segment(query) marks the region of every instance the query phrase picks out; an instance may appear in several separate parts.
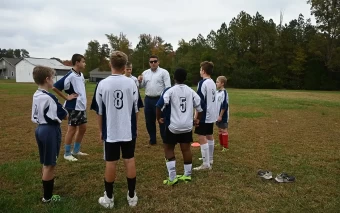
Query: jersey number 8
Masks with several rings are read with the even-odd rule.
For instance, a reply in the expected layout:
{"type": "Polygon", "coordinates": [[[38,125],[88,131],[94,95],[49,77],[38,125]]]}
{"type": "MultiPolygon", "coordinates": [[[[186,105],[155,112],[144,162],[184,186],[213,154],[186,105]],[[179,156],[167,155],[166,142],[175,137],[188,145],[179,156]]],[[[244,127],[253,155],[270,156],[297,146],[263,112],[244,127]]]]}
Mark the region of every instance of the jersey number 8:
{"type": "Polygon", "coordinates": [[[122,109],[123,105],[123,92],[121,90],[117,90],[115,91],[114,92],[114,105],[116,108],[117,109],[122,109]]]}

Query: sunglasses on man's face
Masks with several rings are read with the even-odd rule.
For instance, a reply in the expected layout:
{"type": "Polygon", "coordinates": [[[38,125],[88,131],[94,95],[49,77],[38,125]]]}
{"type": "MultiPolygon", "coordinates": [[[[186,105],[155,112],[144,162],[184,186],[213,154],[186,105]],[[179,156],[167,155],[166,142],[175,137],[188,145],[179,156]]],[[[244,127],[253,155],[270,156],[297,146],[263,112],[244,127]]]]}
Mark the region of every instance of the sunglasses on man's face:
{"type": "Polygon", "coordinates": [[[150,61],[148,62],[152,64],[153,63],[157,63],[159,61],[157,60],[152,60],[154,61],[150,61]]]}

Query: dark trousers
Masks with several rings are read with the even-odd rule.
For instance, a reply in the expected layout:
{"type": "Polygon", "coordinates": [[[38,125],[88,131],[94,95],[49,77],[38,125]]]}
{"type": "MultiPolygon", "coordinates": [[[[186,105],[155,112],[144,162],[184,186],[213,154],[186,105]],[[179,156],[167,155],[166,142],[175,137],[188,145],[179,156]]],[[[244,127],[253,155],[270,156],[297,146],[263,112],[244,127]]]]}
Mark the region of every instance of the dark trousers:
{"type": "MultiPolygon", "coordinates": [[[[150,139],[149,143],[152,144],[156,144],[156,123],[155,125],[156,119],[156,105],[159,98],[153,98],[146,96],[144,100],[144,104],[145,106],[144,110],[146,123],[147,130],[150,137],[150,139]]],[[[165,130],[165,125],[163,124],[159,124],[160,132],[162,139],[163,140],[164,140],[165,130]]]]}

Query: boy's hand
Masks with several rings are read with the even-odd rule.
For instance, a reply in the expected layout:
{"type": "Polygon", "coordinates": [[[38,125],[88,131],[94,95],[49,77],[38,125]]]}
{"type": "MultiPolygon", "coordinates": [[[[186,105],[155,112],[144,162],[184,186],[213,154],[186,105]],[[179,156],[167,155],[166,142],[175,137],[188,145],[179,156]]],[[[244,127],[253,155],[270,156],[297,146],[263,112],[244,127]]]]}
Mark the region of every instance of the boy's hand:
{"type": "Polygon", "coordinates": [[[138,80],[140,83],[143,79],[143,76],[141,75],[138,76],[138,80]]]}
{"type": "Polygon", "coordinates": [[[219,116],[217,120],[219,123],[222,119],[222,116],[219,116]]]}
{"type": "Polygon", "coordinates": [[[161,124],[165,123],[164,122],[164,118],[161,118],[157,121],[161,124]]]}
{"type": "Polygon", "coordinates": [[[199,119],[196,119],[195,117],[194,122],[194,126],[197,127],[199,126],[199,119]]]}
{"type": "Polygon", "coordinates": [[[71,94],[67,96],[67,100],[69,100],[69,101],[74,99],[78,97],[78,94],[74,93],[72,94],[71,94]]]}

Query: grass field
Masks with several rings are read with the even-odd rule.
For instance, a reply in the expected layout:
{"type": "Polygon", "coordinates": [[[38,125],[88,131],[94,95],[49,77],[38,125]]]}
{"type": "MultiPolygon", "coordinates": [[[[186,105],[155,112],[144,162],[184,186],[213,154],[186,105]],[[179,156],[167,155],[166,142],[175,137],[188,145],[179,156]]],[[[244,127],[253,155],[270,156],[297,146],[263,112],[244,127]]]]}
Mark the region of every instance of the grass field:
{"type": "MultiPolygon", "coordinates": [[[[162,182],[167,175],[160,138],[158,134],[159,145],[149,148],[144,146],[148,143],[143,111],[139,117],[139,127],[136,151],[137,173],[137,191],[139,198],[138,206],[133,209],[129,208],[126,201],[127,187],[123,164],[119,163],[118,175],[115,184],[115,210],[105,210],[96,202],[104,192],[103,179],[104,166],[102,146],[98,139],[98,129],[96,123],[96,114],[92,111],[88,112],[88,129],[81,149],[91,155],[80,158],[78,162],[67,162],[62,158],[63,146],[56,172],[57,178],[54,193],[62,196],[62,203],[46,205],[40,203],[42,192],[37,146],[34,137],[35,126],[30,120],[32,96],[37,87],[33,84],[19,84],[0,81],[0,101],[1,107],[0,123],[0,212],[156,212],[340,212],[340,92],[333,92],[229,89],[230,105],[230,121],[229,128],[230,148],[228,152],[221,153],[218,147],[215,151],[213,170],[193,173],[193,181],[187,184],[181,183],[173,187],[163,186],[162,182]],[[280,184],[271,181],[264,181],[258,178],[256,174],[258,169],[267,169],[272,171],[275,175],[284,171],[296,177],[296,183],[280,184]]],[[[183,170],[182,157],[177,147],[177,172],[181,174],[183,170]]],[[[200,148],[193,148],[194,161],[193,166],[199,165],[200,148]]],[[[95,84],[87,84],[89,107],[95,84]]],[[[65,121],[62,125],[63,135],[66,131],[67,125],[65,121]]],[[[219,137],[215,133],[215,139],[219,137]]]]}

